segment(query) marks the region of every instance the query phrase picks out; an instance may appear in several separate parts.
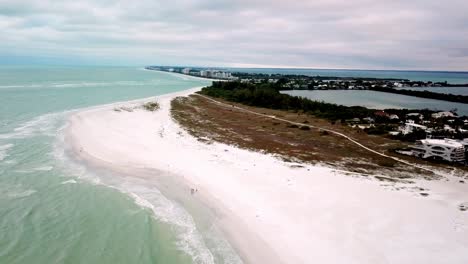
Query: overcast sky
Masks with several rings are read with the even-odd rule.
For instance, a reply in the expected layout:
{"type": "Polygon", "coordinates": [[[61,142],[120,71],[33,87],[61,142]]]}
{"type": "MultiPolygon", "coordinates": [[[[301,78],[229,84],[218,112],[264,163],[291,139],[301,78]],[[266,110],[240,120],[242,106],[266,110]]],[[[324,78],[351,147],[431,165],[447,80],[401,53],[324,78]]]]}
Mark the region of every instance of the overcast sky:
{"type": "Polygon", "coordinates": [[[70,0],[0,0],[0,60],[5,63],[98,64],[133,65],[187,65],[210,66],[340,68],[371,69],[468,70],[468,0],[292,0],[282,1],[242,0],[238,1],[206,0],[161,1],[157,0],[70,0]]]}

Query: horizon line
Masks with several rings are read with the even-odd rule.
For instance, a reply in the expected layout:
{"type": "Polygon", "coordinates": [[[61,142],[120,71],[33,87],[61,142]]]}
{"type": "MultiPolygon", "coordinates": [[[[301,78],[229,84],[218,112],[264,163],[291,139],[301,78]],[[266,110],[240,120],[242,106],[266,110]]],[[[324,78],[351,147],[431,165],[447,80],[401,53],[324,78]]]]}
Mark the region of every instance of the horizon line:
{"type": "Polygon", "coordinates": [[[215,68],[238,69],[266,69],[289,70],[328,70],[351,71],[383,71],[406,72],[428,72],[451,73],[468,73],[468,70],[435,70],[413,69],[376,69],[354,68],[330,68],[326,67],[322,68],[318,67],[308,67],[286,66],[272,66],[262,65],[258,67],[250,66],[246,67],[234,66],[204,66],[184,65],[180,64],[176,65],[165,64],[167,65],[148,64],[144,65],[136,64],[121,65],[117,64],[51,64],[46,63],[42,64],[4,64],[0,63],[1,68],[6,66],[15,67],[27,66],[34,67],[46,66],[51,67],[141,67],[158,66],[165,67],[208,68],[215,68]]]}

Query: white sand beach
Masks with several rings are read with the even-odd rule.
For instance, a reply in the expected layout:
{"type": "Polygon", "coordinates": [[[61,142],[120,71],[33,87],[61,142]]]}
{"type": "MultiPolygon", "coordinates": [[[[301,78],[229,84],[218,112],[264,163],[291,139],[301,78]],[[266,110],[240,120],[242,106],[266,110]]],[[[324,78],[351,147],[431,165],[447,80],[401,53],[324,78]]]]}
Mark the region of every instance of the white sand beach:
{"type": "Polygon", "coordinates": [[[414,264],[419,263],[468,263],[468,212],[459,210],[460,205],[468,202],[468,184],[459,183],[459,178],[452,177],[439,181],[419,181],[406,185],[407,189],[397,191],[391,186],[383,186],[382,182],[361,177],[353,177],[326,167],[308,165],[298,168],[269,155],[249,151],[218,143],[208,144],[198,141],[183,130],[170,116],[170,102],[176,95],[187,95],[197,89],[161,96],[147,100],[157,100],[162,108],[152,113],[139,108],[129,111],[114,111],[119,107],[131,108],[142,103],[137,101],[110,105],[81,111],[71,115],[66,132],[66,143],[72,146],[76,157],[109,169],[129,172],[148,169],[166,171],[185,184],[180,186],[182,192],[187,192],[188,196],[199,200],[214,211],[216,223],[245,263],[400,263],[414,264]],[[430,196],[423,197],[412,187],[424,188],[430,196]],[[190,195],[190,187],[198,191],[190,195]]]}

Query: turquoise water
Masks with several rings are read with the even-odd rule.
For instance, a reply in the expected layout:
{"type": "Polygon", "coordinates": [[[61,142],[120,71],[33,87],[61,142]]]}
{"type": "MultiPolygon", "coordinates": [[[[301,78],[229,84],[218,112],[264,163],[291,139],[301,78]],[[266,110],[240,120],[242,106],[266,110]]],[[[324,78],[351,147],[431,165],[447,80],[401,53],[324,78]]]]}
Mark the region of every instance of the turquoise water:
{"type": "Polygon", "coordinates": [[[432,71],[409,71],[387,70],[351,70],[329,69],[283,69],[265,68],[261,69],[257,68],[229,68],[233,72],[239,71],[242,72],[275,74],[298,74],[310,76],[348,77],[387,78],[408,79],[414,81],[423,81],[442,82],[447,81],[448,83],[459,84],[468,84],[468,72],[454,72],[432,71]]]}
{"type": "Polygon", "coordinates": [[[0,67],[0,263],[214,263],[228,263],[227,250],[218,248],[220,243],[216,243],[197,233],[194,220],[179,204],[168,199],[152,186],[142,183],[120,180],[108,172],[92,170],[81,164],[69,160],[65,154],[61,134],[67,115],[76,109],[107,103],[140,98],[178,91],[197,86],[209,85],[209,81],[192,79],[179,75],[147,71],[135,68],[111,67],[0,67]]]}
{"type": "Polygon", "coordinates": [[[404,108],[411,109],[423,109],[442,110],[444,111],[456,109],[459,115],[468,115],[468,105],[466,104],[449,102],[401,95],[365,90],[294,90],[290,91],[282,91],[289,95],[305,97],[310,99],[348,106],[362,106],[375,109],[384,109],[393,108],[400,109],[404,108]]]}

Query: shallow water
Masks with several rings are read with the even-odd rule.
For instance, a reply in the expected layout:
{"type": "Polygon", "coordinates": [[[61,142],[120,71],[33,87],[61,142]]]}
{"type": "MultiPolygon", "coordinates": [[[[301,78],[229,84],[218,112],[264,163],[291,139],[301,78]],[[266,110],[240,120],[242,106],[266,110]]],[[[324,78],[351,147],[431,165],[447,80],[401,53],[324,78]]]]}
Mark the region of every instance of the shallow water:
{"type": "Polygon", "coordinates": [[[179,204],[163,195],[156,187],[124,177],[114,177],[111,172],[94,170],[68,158],[64,146],[62,132],[67,116],[77,109],[108,103],[135,99],[188,89],[192,87],[207,85],[211,82],[135,68],[112,67],[0,67],[0,263],[215,263],[232,263],[232,252],[225,252],[207,238],[211,234],[200,234],[191,215],[179,204]]]}

